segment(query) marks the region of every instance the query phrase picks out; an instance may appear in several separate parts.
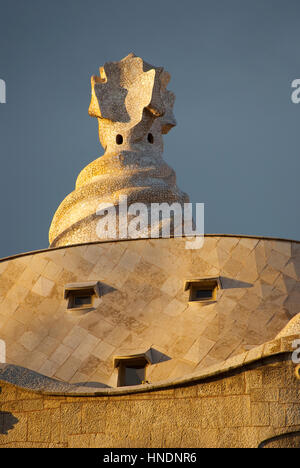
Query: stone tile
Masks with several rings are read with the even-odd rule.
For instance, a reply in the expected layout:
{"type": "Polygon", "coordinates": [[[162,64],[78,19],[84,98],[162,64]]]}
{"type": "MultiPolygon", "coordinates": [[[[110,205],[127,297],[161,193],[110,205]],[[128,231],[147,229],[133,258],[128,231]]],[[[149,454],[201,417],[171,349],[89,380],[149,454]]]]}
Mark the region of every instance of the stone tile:
{"type": "Polygon", "coordinates": [[[101,342],[92,350],[92,354],[103,361],[107,360],[114,352],[115,350],[115,346],[111,345],[110,344],[103,341],[99,341],[101,342]]]}
{"type": "Polygon", "coordinates": [[[49,261],[43,272],[43,276],[48,279],[51,280],[55,281],[56,279],[63,270],[63,267],[51,261],[49,261]]]}
{"type": "Polygon", "coordinates": [[[9,298],[6,298],[2,301],[1,306],[1,311],[2,315],[6,316],[10,316],[13,315],[16,310],[18,306],[18,302],[14,300],[9,298]]]}
{"type": "Polygon", "coordinates": [[[300,407],[299,403],[298,405],[294,404],[296,405],[291,405],[287,407],[286,412],[286,423],[289,427],[296,426],[300,425],[300,407]]]}
{"type": "Polygon", "coordinates": [[[274,402],[278,401],[279,397],[279,389],[273,388],[253,388],[255,389],[251,389],[250,395],[252,403],[253,402],[274,402]]]}
{"type": "Polygon", "coordinates": [[[254,283],[254,288],[253,292],[255,292],[255,294],[261,297],[265,300],[271,295],[274,287],[262,281],[261,281],[254,283]]]}
{"type": "Polygon", "coordinates": [[[203,336],[194,342],[194,343],[187,353],[184,355],[184,359],[190,361],[194,361],[192,362],[198,363],[204,359],[205,357],[213,347],[215,344],[215,342],[208,339],[203,336]]]}
{"type": "Polygon", "coordinates": [[[104,254],[105,254],[105,249],[99,245],[89,245],[83,250],[81,252],[82,257],[86,259],[88,261],[93,264],[96,264],[99,260],[100,257],[104,254]]]}
{"type": "Polygon", "coordinates": [[[240,345],[242,341],[242,338],[228,334],[228,335],[221,338],[218,341],[215,345],[210,352],[210,356],[216,359],[225,360],[231,355],[233,349],[234,349],[240,345]]]}
{"type": "Polygon", "coordinates": [[[226,315],[232,311],[233,311],[237,304],[236,300],[235,300],[229,296],[230,292],[228,291],[224,291],[224,294],[222,298],[222,309],[225,310],[226,310],[226,315]]]}
{"type": "MultiPolygon", "coordinates": [[[[187,352],[195,342],[195,338],[190,336],[180,336],[174,340],[169,340],[169,342],[165,346],[166,351],[170,356],[178,358],[182,358],[187,352]]],[[[193,365],[190,362],[189,365],[193,365]]]]}
{"type": "Polygon", "coordinates": [[[89,280],[94,280],[98,278],[103,280],[107,279],[111,280],[111,275],[110,277],[111,272],[115,267],[115,263],[112,262],[108,256],[104,255],[99,257],[96,264],[92,270],[87,278],[89,280]]]}
{"type": "Polygon", "coordinates": [[[73,349],[72,355],[82,361],[82,360],[86,359],[99,342],[99,338],[97,338],[94,336],[90,334],[88,334],[88,335],[80,345],[74,350],[73,349]]]}
{"type": "MultiPolygon", "coordinates": [[[[298,271],[299,273],[299,266],[297,268],[297,264],[294,261],[290,260],[289,261],[283,268],[282,271],[285,275],[290,277],[296,280],[298,280],[299,276],[298,271]]],[[[298,264],[299,265],[299,261],[298,264]]]]}
{"type": "Polygon", "coordinates": [[[258,239],[250,238],[241,238],[239,244],[247,248],[251,251],[256,247],[259,241],[258,239]]]}
{"type": "Polygon", "coordinates": [[[183,361],[179,361],[174,368],[170,373],[168,377],[169,378],[178,378],[184,375],[190,374],[194,371],[195,367],[196,366],[192,363],[190,363],[183,361]]]}
{"type": "Polygon", "coordinates": [[[231,254],[231,257],[239,262],[244,264],[247,260],[247,256],[248,257],[250,253],[250,249],[244,245],[239,242],[232,250],[230,256],[231,254]]]}
{"type": "Polygon", "coordinates": [[[24,346],[14,342],[12,346],[8,343],[6,349],[6,353],[7,361],[10,362],[16,362],[16,361],[20,363],[24,356],[26,357],[29,352],[28,350],[24,348],[24,346]]]}
{"type": "Polygon", "coordinates": [[[37,309],[42,303],[43,301],[43,297],[31,291],[29,291],[29,292],[26,296],[21,304],[21,305],[25,307],[29,307],[33,309],[37,309]]]}
{"type": "Polygon", "coordinates": [[[48,261],[47,259],[43,258],[43,254],[37,254],[39,255],[34,255],[32,256],[29,264],[28,265],[31,270],[35,273],[37,273],[40,275],[42,274],[47,265],[48,261]]]}
{"type": "Polygon", "coordinates": [[[33,351],[39,344],[42,340],[42,336],[39,335],[30,331],[26,331],[19,340],[19,344],[21,344],[26,349],[29,351],[33,351]]]}
{"type": "Polygon", "coordinates": [[[202,410],[203,415],[202,424],[202,428],[206,429],[206,428],[241,427],[249,426],[251,418],[250,415],[250,403],[247,397],[241,396],[230,396],[226,397],[220,397],[215,399],[205,398],[203,399],[202,410]]]}
{"type": "Polygon", "coordinates": [[[61,406],[61,428],[60,439],[63,441],[67,441],[69,435],[74,434],[80,434],[82,429],[82,424],[81,403],[75,403],[63,403],[61,406]]]}
{"type": "Polygon", "coordinates": [[[128,270],[132,272],[134,271],[136,266],[139,262],[141,258],[141,256],[137,253],[128,249],[127,249],[122,256],[119,262],[119,266],[128,270]]]}
{"type": "Polygon", "coordinates": [[[292,246],[291,242],[281,241],[274,241],[272,245],[272,248],[277,251],[286,256],[289,257],[292,255],[292,246]]]}
{"type": "Polygon", "coordinates": [[[220,237],[217,246],[218,250],[219,248],[223,249],[228,252],[229,254],[232,250],[239,242],[240,241],[238,237],[220,237]]]}
{"type": "Polygon", "coordinates": [[[44,375],[51,377],[53,377],[55,373],[60,365],[56,362],[54,362],[50,360],[46,360],[41,366],[38,370],[38,372],[44,375]]]}
{"type": "Polygon", "coordinates": [[[260,273],[265,266],[267,262],[266,250],[265,249],[266,242],[262,240],[260,240],[254,250],[249,256],[248,261],[252,258],[251,257],[255,260],[258,273],[260,273]]]}
{"type": "Polygon", "coordinates": [[[267,403],[252,403],[251,406],[251,422],[253,426],[269,426],[270,422],[269,404],[267,403]]]}
{"type": "Polygon", "coordinates": [[[252,349],[248,352],[246,357],[245,362],[250,362],[261,358],[263,354],[264,345],[261,345],[252,349]]]}
{"type": "Polygon", "coordinates": [[[6,321],[1,327],[1,332],[0,336],[5,336],[6,340],[18,341],[23,334],[24,334],[26,330],[25,325],[11,318],[6,321]]]}
{"type": "Polygon", "coordinates": [[[99,338],[103,340],[110,334],[114,327],[114,325],[106,320],[105,321],[105,317],[104,317],[94,326],[93,326],[91,330],[92,334],[99,338]]]}
{"type": "Polygon", "coordinates": [[[46,362],[47,358],[47,356],[43,353],[39,351],[36,350],[27,357],[26,366],[27,367],[33,370],[38,371],[42,365],[46,362]]]}
{"type": "Polygon", "coordinates": [[[262,271],[260,275],[260,279],[266,282],[267,284],[272,285],[275,283],[280,274],[280,271],[276,270],[269,265],[267,265],[262,271]]]}
{"type": "Polygon", "coordinates": [[[188,304],[186,303],[181,302],[176,299],[173,299],[167,307],[165,308],[164,313],[172,317],[175,317],[179,315],[185,310],[187,309],[188,304]]]}
{"type": "Polygon", "coordinates": [[[263,352],[263,356],[269,356],[280,352],[281,348],[281,342],[278,338],[278,340],[273,340],[275,341],[265,343],[263,352]]]}
{"type": "Polygon", "coordinates": [[[72,348],[66,346],[62,344],[60,344],[58,348],[50,355],[50,360],[60,365],[62,365],[72,353],[73,352],[72,348]]]}
{"type": "Polygon", "coordinates": [[[281,254],[281,253],[276,251],[272,251],[267,260],[268,264],[269,265],[275,269],[281,271],[286,265],[288,261],[288,257],[285,255],[281,254]]]}
{"type": "Polygon", "coordinates": [[[247,353],[240,353],[240,354],[233,356],[227,359],[226,360],[222,365],[221,368],[224,369],[229,369],[238,367],[242,366],[245,360],[246,354],[247,353]]]}
{"type": "MultiPolygon", "coordinates": [[[[214,268],[216,268],[218,272],[219,271],[220,263],[219,255],[217,249],[211,251],[206,255],[205,256],[205,261],[214,268]]],[[[227,261],[227,254],[225,254],[225,256],[224,263],[226,258],[227,261]]]]}
{"type": "Polygon", "coordinates": [[[299,402],[300,394],[300,389],[298,388],[280,388],[279,391],[279,401],[282,403],[297,403],[299,402]]]}
{"type": "Polygon", "coordinates": [[[141,258],[139,262],[136,266],[134,270],[134,275],[144,282],[152,284],[156,284],[159,286],[164,283],[168,276],[162,269],[148,262],[141,258]]]}
{"type": "Polygon", "coordinates": [[[105,337],[105,341],[113,346],[118,346],[127,338],[130,333],[130,331],[126,328],[120,325],[120,326],[114,329],[105,337]]]}
{"type": "Polygon", "coordinates": [[[27,295],[29,291],[28,289],[23,286],[19,284],[14,284],[11,289],[10,289],[6,295],[6,297],[7,299],[17,303],[22,303],[27,295]]]}
{"type": "Polygon", "coordinates": [[[63,344],[68,347],[73,349],[73,350],[77,348],[88,336],[89,334],[87,330],[79,326],[74,326],[66,336],[63,341],[63,344]]]}
{"type": "Polygon", "coordinates": [[[77,371],[81,365],[81,361],[73,356],[70,356],[59,369],[55,373],[54,377],[65,381],[69,381],[77,371]]]}
{"type": "Polygon", "coordinates": [[[89,375],[83,373],[79,371],[78,370],[70,380],[70,384],[71,383],[81,384],[87,382],[89,379],[89,375]]]}
{"type": "Polygon", "coordinates": [[[243,266],[241,262],[233,258],[230,258],[224,265],[222,269],[223,274],[228,275],[234,278],[238,275],[238,273],[242,270],[243,266]]]}
{"type": "MultiPolygon", "coordinates": [[[[92,375],[93,375],[93,379],[96,374],[102,376],[100,375],[105,376],[105,380],[100,377],[98,378],[101,378],[101,382],[109,382],[112,377],[114,372],[112,359],[111,361],[102,361],[97,358],[93,356],[95,360],[99,361],[97,363],[97,367],[92,375]]],[[[114,386],[117,386],[117,379],[114,379],[114,386]]],[[[107,384],[110,385],[112,384],[107,384]]]]}
{"type": "Polygon", "coordinates": [[[43,277],[40,277],[34,286],[32,290],[33,293],[40,295],[44,297],[47,297],[51,295],[52,290],[54,286],[54,282],[43,277]]]}
{"type": "Polygon", "coordinates": [[[124,283],[125,283],[130,275],[131,271],[127,269],[120,265],[117,265],[112,271],[109,276],[109,281],[111,285],[117,289],[123,288],[124,283]]]}
{"type": "Polygon", "coordinates": [[[6,277],[4,276],[6,275],[2,275],[0,285],[0,295],[4,297],[9,291],[13,286],[14,284],[13,280],[6,277]]]}
{"type": "Polygon", "coordinates": [[[274,287],[278,290],[287,295],[289,293],[297,286],[298,282],[294,279],[293,278],[282,273],[280,273],[278,277],[274,283],[274,287]]]}
{"type": "Polygon", "coordinates": [[[247,261],[239,273],[238,277],[239,281],[247,283],[253,283],[257,280],[259,275],[257,265],[253,255],[250,254],[247,259],[247,261]]]}
{"type": "Polygon", "coordinates": [[[208,326],[207,326],[202,334],[202,336],[204,336],[211,341],[217,342],[219,339],[221,334],[220,323],[220,318],[217,314],[214,319],[208,322],[208,326]]]}
{"type": "Polygon", "coordinates": [[[7,268],[9,264],[9,262],[5,261],[7,262],[0,262],[0,274],[2,275],[5,271],[7,268]]]}
{"type": "Polygon", "coordinates": [[[101,367],[101,364],[103,364],[103,361],[92,355],[88,355],[83,361],[79,369],[79,372],[88,376],[93,375],[97,371],[99,366],[101,367]]]}
{"type": "Polygon", "coordinates": [[[270,403],[270,422],[271,426],[275,428],[284,427],[286,423],[285,421],[286,421],[285,409],[284,405],[280,405],[277,403],[270,403]]]}
{"type": "Polygon", "coordinates": [[[78,275],[72,272],[71,272],[65,268],[64,268],[60,274],[58,276],[56,282],[57,280],[57,283],[63,286],[66,284],[71,283],[77,282],[78,280],[78,275]]]}
{"type": "Polygon", "coordinates": [[[261,303],[262,299],[253,292],[252,291],[250,288],[241,299],[240,298],[239,305],[246,309],[250,311],[255,311],[261,303]]]}
{"type": "Polygon", "coordinates": [[[54,297],[48,297],[43,299],[39,306],[38,313],[40,317],[44,316],[42,317],[48,316],[49,318],[49,310],[51,310],[51,314],[52,322],[54,321],[56,317],[56,313],[59,309],[62,302],[58,300],[54,297]]]}
{"type": "Polygon", "coordinates": [[[229,261],[230,257],[230,254],[225,250],[217,246],[217,252],[218,260],[218,264],[214,265],[215,266],[221,271],[223,270],[225,264],[229,261]]]}
{"type": "Polygon", "coordinates": [[[164,282],[161,288],[161,292],[162,291],[170,296],[174,296],[180,291],[182,291],[183,287],[183,282],[180,278],[171,276],[164,282]]]}
{"type": "Polygon", "coordinates": [[[9,261],[6,269],[5,270],[5,277],[12,280],[12,281],[16,282],[25,269],[26,267],[27,266],[23,264],[18,261],[18,259],[14,259],[10,261],[9,261]]]}
{"type": "Polygon", "coordinates": [[[223,361],[220,359],[213,358],[209,355],[207,355],[198,365],[195,369],[199,370],[206,369],[207,369],[207,372],[212,370],[215,366],[217,368],[213,370],[219,369],[220,365],[220,363],[223,361]]]}
{"type": "Polygon", "coordinates": [[[33,272],[30,268],[26,268],[23,272],[19,277],[17,281],[19,282],[17,283],[24,287],[28,290],[32,289],[33,285],[35,284],[39,277],[39,273],[35,272],[33,272]]]}
{"type": "Polygon", "coordinates": [[[52,324],[49,328],[49,336],[50,336],[60,341],[62,341],[68,334],[73,327],[73,324],[65,319],[65,317],[61,317],[54,322],[52,324]]]}
{"type": "Polygon", "coordinates": [[[205,236],[204,240],[204,244],[203,249],[205,253],[208,253],[215,250],[218,242],[219,240],[219,238],[213,237],[209,237],[205,236]]]}

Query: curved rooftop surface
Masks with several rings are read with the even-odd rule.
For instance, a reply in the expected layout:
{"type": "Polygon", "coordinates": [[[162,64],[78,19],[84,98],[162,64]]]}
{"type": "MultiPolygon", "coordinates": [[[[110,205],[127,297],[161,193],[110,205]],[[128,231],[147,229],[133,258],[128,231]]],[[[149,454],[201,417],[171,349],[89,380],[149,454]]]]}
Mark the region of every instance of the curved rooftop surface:
{"type": "Polygon", "coordinates": [[[85,244],[35,252],[4,259],[0,263],[1,280],[0,285],[0,337],[6,343],[6,362],[23,367],[66,382],[95,382],[111,387],[117,386],[118,379],[115,358],[121,356],[150,355],[146,371],[146,380],[153,383],[168,379],[179,378],[217,364],[273,339],[297,313],[300,296],[300,244],[296,241],[236,236],[209,235],[205,237],[203,248],[198,250],[186,250],[184,238],[128,240],[85,244]],[[100,284],[101,292],[92,305],[79,313],[69,309],[65,293],[66,285],[100,284]],[[186,285],[190,280],[200,280],[217,277],[220,283],[215,300],[207,303],[191,302],[186,285]]]}

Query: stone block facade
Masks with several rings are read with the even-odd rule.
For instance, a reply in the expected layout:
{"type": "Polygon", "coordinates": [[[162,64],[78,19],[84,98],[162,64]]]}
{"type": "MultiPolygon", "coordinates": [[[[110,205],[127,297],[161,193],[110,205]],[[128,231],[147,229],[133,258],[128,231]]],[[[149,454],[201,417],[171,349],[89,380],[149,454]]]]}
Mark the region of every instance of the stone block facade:
{"type": "MultiPolygon", "coordinates": [[[[137,447],[156,448],[189,447],[250,448],[263,447],[299,447],[300,433],[300,380],[296,378],[290,352],[282,351],[264,357],[261,349],[261,357],[253,361],[244,354],[240,365],[231,360],[220,369],[215,368],[181,381],[164,382],[156,386],[144,386],[121,389],[105,389],[97,391],[90,388],[62,388],[59,383],[55,384],[35,375],[23,377],[21,368],[3,367],[0,377],[0,447],[124,447],[128,448],[137,447]],[[39,380],[40,389],[28,389],[31,385],[36,387],[39,380]],[[17,378],[17,385],[13,383],[17,378]]],[[[291,340],[284,342],[279,340],[277,349],[291,348],[291,340]]]]}

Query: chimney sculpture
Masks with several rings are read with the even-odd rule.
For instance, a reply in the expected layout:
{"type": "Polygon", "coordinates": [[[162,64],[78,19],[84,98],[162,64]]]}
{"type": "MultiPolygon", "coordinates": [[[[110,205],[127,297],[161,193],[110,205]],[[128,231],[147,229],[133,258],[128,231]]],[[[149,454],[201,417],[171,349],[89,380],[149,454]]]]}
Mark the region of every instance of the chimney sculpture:
{"type": "Polygon", "coordinates": [[[149,208],[151,203],[186,203],[190,198],[176,186],[176,173],[162,160],[163,146],[163,135],[168,133],[176,124],[173,112],[175,95],[166,88],[171,76],[162,68],[153,66],[131,53],[119,62],[110,62],[101,67],[99,76],[92,76],[91,83],[92,88],[89,115],[98,119],[100,141],[105,150],[105,154],[85,167],[79,175],[76,184],[76,188],[61,204],[54,216],[49,233],[50,246],[54,247],[101,240],[96,226],[99,221],[99,206],[114,206],[118,217],[120,198],[127,196],[127,204],[142,203],[149,208]]]}

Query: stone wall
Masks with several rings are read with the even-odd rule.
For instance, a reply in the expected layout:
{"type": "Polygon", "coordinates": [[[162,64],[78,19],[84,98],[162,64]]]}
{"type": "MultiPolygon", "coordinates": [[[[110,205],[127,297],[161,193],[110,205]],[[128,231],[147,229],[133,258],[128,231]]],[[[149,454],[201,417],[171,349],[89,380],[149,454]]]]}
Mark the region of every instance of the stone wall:
{"type": "Polygon", "coordinates": [[[274,446],[299,447],[300,416],[300,402],[299,398],[300,382],[296,377],[290,353],[284,352],[260,359],[252,363],[232,369],[224,369],[215,374],[184,383],[169,383],[163,388],[148,390],[144,388],[126,389],[115,394],[90,395],[65,393],[41,391],[37,392],[19,387],[0,379],[0,447],[7,447],[165,447],[270,447],[274,446]]]}
{"type": "Polygon", "coordinates": [[[52,249],[2,260],[0,264],[0,338],[6,342],[6,361],[67,382],[96,382],[100,385],[116,386],[116,378],[113,365],[113,355],[130,354],[153,347],[157,352],[157,361],[147,368],[147,381],[156,382],[169,378],[176,378],[221,362],[230,357],[275,338],[277,334],[299,310],[300,292],[300,244],[296,242],[232,236],[206,236],[202,250],[189,250],[185,248],[186,239],[144,239],[132,241],[119,241],[52,249]],[[95,309],[81,316],[69,314],[63,295],[65,283],[100,280],[104,294],[95,309]],[[188,293],[183,290],[185,279],[221,275],[223,287],[219,292],[217,302],[206,306],[188,303],[188,293]]]}

